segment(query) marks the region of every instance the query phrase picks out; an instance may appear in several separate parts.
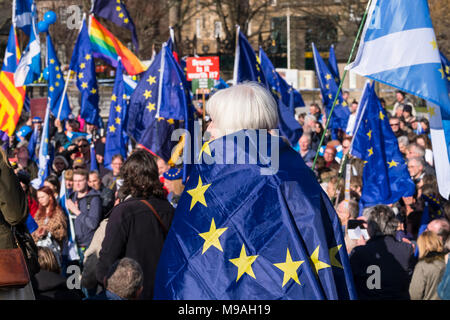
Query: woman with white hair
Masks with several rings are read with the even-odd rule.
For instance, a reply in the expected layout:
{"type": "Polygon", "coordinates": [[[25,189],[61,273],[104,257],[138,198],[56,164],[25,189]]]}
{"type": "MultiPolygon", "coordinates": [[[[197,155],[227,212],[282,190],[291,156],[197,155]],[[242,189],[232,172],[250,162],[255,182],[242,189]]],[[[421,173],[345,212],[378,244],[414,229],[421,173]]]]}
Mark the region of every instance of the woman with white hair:
{"type": "Polygon", "coordinates": [[[307,167],[299,154],[278,135],[278,115],[277,104],[269,91],[256,83],[243,83],[217,92],[209,99],[206,108],[212,120],[208,128],[213,140],[203,145],[198,164],[194,164],[179,203],[158,264],[154,298],[159,299],[350,299],[356,298],[351,276],[348,272],[350,267],[338,218],[329,199],[321,188],[312,171],[307,167]]]}

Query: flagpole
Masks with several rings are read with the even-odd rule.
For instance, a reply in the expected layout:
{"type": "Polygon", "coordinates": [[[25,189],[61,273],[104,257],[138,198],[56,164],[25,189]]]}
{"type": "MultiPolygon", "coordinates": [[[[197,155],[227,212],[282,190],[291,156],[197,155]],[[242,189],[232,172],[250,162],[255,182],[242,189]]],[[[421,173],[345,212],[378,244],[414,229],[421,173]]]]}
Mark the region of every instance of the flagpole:
{"type": "Polygon", "coordinates": [[[155,115],[155,118],[159,118],[160,114],[160,108],[162,96],[163,77],[164,73],[165,65],[165,56],[167,48],[167,43],[164,43],[161,50],[162,50],[160,70],[160,74],[158,86],[158,94],[157,107],[157,111],[155,115]]]}
{"type": "MultiPolygon", "coordinates": [[[[313,164],[311,169],[314,170],[316,164],[320,149],[324,140],[332,114],[337,102],[339,94],[340,93],[347,73],[347,69],[344,69],[344,73],[333,101],[333,104],[329,114],[327,120],[319,145],[317,149],[313,164]]],[[[365,11],[359,28],[351,50],[347,63],[348,66],[351,60],[358,41],[360,35],[364,25],[372,0],[369,0],[365,11]]]]}
{"type": "Polygon", "coordinates": [[[237,74],[240,56],[239,55],[239,38],[240,26],[237,25],[236,28],[236,40],[235,53],[235,57],[233,75],[233,85],[236,85],[237,83],[237,79],[238,75],[237,74]]]}

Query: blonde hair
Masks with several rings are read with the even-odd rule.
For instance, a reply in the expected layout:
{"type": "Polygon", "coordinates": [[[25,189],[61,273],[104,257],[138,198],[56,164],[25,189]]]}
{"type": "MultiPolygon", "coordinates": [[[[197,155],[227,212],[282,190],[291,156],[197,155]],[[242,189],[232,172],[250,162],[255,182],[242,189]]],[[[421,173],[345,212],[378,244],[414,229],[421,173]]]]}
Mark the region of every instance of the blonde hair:
{"type": "Polygon", "coordinates": [[[269,130],[277,128],[278,124],[278,114],[276,102],[269,91],[256,82],[245,82],[216,92],[208,101],[206,105],[206,109],[210,116],[219,135],[225,135],[245,129],[265,129],[269,130]]]}
{"type": "Polygon", "coordinates": [[[440,237],[433,232],[431,231],[425,231],[418,237],[417,242],[419,249],[419,259],[425,257],[431,252],[442,252],[444,248],[441,240],[440,237]]]}
{"type": "Polygon", "coordinates": [[[65,169],[64,178],[67,180],[73,180],[73,170],[71,169],[67,169],[66,171],[65,169]]]}

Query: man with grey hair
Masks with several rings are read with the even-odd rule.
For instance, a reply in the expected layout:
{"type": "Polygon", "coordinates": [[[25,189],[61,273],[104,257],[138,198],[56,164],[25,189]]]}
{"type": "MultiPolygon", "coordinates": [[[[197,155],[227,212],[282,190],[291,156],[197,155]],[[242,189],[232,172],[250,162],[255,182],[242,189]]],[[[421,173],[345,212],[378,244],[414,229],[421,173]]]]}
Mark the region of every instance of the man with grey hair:
{"type": "Polygon", "coordinates": [[[425,160],[425,150],[423,147],[416,143],[410,143],[407,148],[406,157],[408,160],[414,158],[422,158],[423,160],[423,169],[425,173],[426,174],[431,175],[435,175],[435,171],[425,160]]]}
{"type": "Polygon", "coordinates": [[[409,140],[407,136],[402,135],[397,138],[400,152],[405,156],[406,156],[407,152],[407,148],[409,144],[409,140]]]}
{"type": "Polygon", "coordinates": [[[299,152],[304,161],[308,167],[311,167],[315,157],[315,152],[310,148],[311,146],[311,136],[308,134],[303,134],[299,140],[299,152]]]}
{"type": "Polygon", "coordinates": [[[424,176],[425,174],[424,170],[425,164],[425,160],[421,157],[414,157],[416,158],[412,158],[408,159],[408,170],[412,180],[413,180],[415,184],[419,183],[424,176]]]}
{"type": "Polygon", "coordinates": [[[396,240],[395,235],[397,228],[398,222],[392,209],[385,205],[378,205],[365,209],[364,215],[367,219],[368,231],[370,238],[365,245],[354,248],[350,255],[350,262],[357,292],[359,300],[374,299],[409,300],[409,285],[416,261],[414,257],[414,249],[410,244],[396,240]]]}
{"type": "Polygon", "coordinates": [[[92,298],[92,300],[134,300],[138,299],[143,289],[143,273],[141,267],[138,262],[131,258],[125,257],[115,262],[110,268],[104,279],[104,284],[105,290],[98,295],[92,298]]]}
{"type": "Polygon", "coordinates": [[[310,133],[315,129],[315,125],[317,121],[316,117],[312,115],[306,115],[305,117],[303,129],[304,131],[304,133],[310,133]]]}

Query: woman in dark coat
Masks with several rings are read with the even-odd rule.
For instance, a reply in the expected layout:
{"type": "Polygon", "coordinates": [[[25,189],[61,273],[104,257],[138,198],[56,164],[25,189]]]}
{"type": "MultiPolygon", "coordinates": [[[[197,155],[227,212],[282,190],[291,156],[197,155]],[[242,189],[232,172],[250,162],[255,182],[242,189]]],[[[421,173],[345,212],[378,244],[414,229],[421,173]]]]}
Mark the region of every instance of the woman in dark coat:
{"type": "Polygon", "coordinates": [[[140,299],[152,299],[156,269],[165,238],[173,217],[174,209],[165,198],[163,189],[158,176],[158,168],[150,153],[144,150],[137,150],[129,157],[121,169],[121,175],[124,180],[123,185],[120,190],[125,196],[125,200],[113,208],[107,225],[97,268],[97,281],[102,284],[109,268],[115,261],[125,257],[132,258],[139,263],[144,273],[144,288],[140,299]],[[146,201],[155,209],[155,214],[142,200],[146,201]]]}

